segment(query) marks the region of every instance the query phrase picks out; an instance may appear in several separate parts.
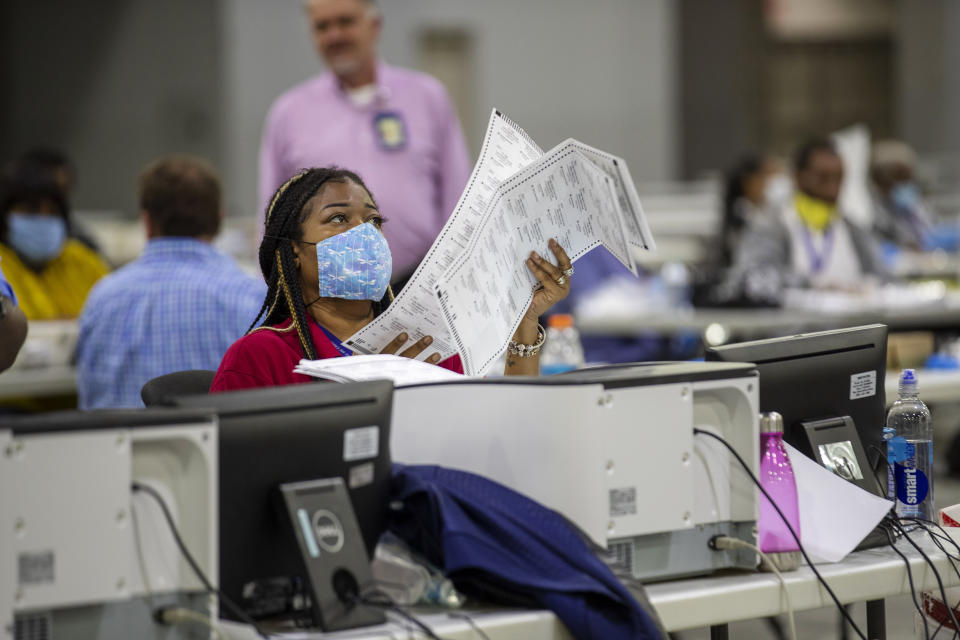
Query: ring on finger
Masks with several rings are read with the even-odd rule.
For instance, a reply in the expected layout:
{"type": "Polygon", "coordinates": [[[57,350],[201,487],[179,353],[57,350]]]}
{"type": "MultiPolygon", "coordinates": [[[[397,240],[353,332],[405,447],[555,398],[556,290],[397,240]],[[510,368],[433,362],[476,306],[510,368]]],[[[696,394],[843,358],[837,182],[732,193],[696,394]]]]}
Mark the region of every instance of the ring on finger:
{"type": "Polygon", "coordinates": [[[561,276],[557,278],[555,282],[559,286],[563,286],[566,284],[567,280],[565,276],[561,275],[561,276]]]}
{"type": "Polygon", "coordinates": [[[574,274],[575,271],[573,266],[570,267],[562,271],[563,276],[570,277],[574,274]]]}

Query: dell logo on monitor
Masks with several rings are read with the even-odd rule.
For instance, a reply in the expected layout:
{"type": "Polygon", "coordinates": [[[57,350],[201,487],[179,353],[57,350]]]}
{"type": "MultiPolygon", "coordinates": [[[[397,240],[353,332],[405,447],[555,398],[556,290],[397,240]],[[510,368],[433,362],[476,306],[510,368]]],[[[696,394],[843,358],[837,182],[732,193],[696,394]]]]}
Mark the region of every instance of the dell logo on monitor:
{"type": "Polygon", "coordinates": [[[314,512],[312,521],[317,541],[320,547],[329,553],[336,553],[340,551],[343,546],[345,537],[343,528],[339,520],[333,512],[322,509],[314,512]]]}

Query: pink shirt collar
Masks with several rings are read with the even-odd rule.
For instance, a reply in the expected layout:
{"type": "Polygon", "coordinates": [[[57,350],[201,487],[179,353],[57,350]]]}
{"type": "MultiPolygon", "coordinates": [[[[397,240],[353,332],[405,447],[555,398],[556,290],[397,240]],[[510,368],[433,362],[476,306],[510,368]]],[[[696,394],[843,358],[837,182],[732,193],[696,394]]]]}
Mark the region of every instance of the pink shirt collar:
{"type": "Polygon", "coordinates": [[[342,87],[336,75],[329,70],[322,74],[321,79],[323,88],[330,90],[347,104],[356,109],[361,110],[382,108],[388,104],[392,93],[391,89],[392,67],[379,60],[376,63],[375,77],[376,93],[374,100],[368,105],[361,107],[352,102],[346,92],[342,87]]]}

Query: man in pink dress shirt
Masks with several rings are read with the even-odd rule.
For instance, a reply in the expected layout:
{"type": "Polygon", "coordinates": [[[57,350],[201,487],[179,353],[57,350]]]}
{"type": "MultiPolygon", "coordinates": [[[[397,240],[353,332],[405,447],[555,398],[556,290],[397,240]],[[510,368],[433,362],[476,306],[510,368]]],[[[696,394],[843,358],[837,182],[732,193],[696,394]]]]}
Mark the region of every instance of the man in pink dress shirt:
{"type": "Polygon", "coordinates": [[[440,82],[420,72],[388,66],[377,59],[377,45],[383,21],[374,0],[309,0],[304,4],[312,29],[314,43],[329,70],[288,90],[273,103],[266,120],[260,154],[260,219],[275,189],[301,168],[336,165],[358,172],[378,199],[381,212],[389,222],[383,227],[393,255],[393,281],[400,286],[418,265],[452,211],[471,171],[465,142],[456,114],[440,82]]]}

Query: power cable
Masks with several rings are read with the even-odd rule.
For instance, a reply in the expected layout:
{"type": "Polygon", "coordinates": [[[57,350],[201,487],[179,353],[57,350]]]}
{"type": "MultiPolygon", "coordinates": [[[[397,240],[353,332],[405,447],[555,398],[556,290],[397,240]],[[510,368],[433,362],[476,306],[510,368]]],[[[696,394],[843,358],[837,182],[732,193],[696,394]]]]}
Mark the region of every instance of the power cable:
{"type": "Polygon", "coordinates": [[[181,553],[197,577],[209,593],[218,597],[219,601],[234,615],[239,619],[252,627],[261,638],[268,639],[268,635],[260,628],[255,621],[221,591],[213,585],[203,572],[183,541],[164,498],[153,488],[148,485],[133,481],[131,487],[134,492],[143,492],[150,496],[159,504],[176,543],[181,553]]]}
{"type": "Polygon", "coordinates": [[[790,532],[797,544],[799,549],[811,570],[833,600],[842,615],[862,640],[867,639],[815,566],[802,544],[798,535],[780,508],[761,484],[739,453],[723,438],[716,434],[694,427],[693,432],[698,435],[706,435],[719,441],[732,453],[750,478],[775,509],[790,532]]]}

